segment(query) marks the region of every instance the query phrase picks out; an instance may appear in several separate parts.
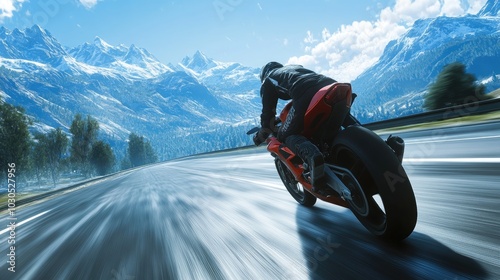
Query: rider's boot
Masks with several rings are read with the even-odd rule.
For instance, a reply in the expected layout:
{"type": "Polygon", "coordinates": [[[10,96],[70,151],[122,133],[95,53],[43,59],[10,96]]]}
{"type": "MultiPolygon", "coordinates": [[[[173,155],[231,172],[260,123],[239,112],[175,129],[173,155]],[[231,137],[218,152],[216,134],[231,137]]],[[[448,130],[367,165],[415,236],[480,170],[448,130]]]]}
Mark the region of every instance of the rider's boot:
{"type": "Polygon", "coordinates": [[[301,158],[306,162],[308,166],[310,171],[311,183],[313,188],[311,189],[315,192],[318,192],[323,189],[326,185],[326,181],[324,173],[324,164],[325,164],[323,155],[315,145],[308,141],[300,144],[298,146],[297,152],[300,158],[301,158]]]}

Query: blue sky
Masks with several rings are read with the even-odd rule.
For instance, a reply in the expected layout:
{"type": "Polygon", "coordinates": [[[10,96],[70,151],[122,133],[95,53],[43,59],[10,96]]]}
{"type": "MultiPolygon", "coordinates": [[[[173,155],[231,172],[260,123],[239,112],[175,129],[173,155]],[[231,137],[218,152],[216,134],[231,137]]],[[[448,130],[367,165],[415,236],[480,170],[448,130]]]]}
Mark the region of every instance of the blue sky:
{"type": "Polygon", "coordinates": [[[487,0],[359,0],[341,1],[325,0],[293,1],[279,0],[271,1],[233,0],[182,1],[148,0],[143,1],[119,0],[0,0],[0,23],[9,29],[27,27],[37,24],[48,30],[65,46],[73,47],[93,40],[97,35],[112,45],[126,44],[145,48],[164,63],[176,63],[186,56],[191,56],[197,50],[204,52],[207,56],[223,62],[239,62],[248,66],[260,67],[268,61],[275,60],[284,63],[299,63],[343,81],[350,81],[377,60],[387,43],[403,34],[416,19],[441,15],[458,16],[468,13],[476,13],[487,0]]]}

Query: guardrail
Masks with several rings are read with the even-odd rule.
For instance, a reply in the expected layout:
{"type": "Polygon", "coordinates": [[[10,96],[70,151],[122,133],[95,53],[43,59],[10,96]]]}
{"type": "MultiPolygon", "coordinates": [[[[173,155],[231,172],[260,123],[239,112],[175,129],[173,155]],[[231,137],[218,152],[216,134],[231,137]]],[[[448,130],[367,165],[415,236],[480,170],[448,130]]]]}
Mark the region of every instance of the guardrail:
{"type": "MultiPolygon", "coordinates": [[[[495,111],[500,111],[500,98],[493,99],[462,105],[455,106],[407,116],[387,120],[368,123],[363,124],[363,126],[371,130],[385,129],[402,126],[411,125],[429,122],[438,121],[460,117],[483,114],[495,111]]],[[[226,152],[238,150],[254,148],[254,145],[248,145],[239,147],[227,149],[219,151],[214,151],[198,154],[195,156],[202,155],[208,155],[221,152],[226,152]]]]}
{"type": "Polygon", "coordinates": [[[500,110],[500,98],[488,100],[446,108],[431,111],[387,120],[363,124],[366,127],[372,130],[382,129],[416,124],[449,119],[459,117],[482,114],[500,110]]]}

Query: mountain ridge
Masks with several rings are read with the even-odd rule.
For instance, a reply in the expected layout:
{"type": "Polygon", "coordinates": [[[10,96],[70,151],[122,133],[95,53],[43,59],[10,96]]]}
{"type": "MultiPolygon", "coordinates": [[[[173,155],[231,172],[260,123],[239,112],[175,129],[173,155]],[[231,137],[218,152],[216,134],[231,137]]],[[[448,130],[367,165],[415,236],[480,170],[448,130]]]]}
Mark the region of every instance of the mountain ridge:
{"type": "MultiPolygon", "coordinates": [[[[487,86],[487,92],[500,87],[500,49],[496,46],[500,45],[500,32],[491,32],[491,30],[500,30],[500,17],[468,15],[460,17],[450,17],[442,16],[435,18],[417,20],[411,29],[399,38],[388,43],[377,63],[365,71],[351,83],[360,96],[355,114],[364,122],[377,121],[389,118],[393,118],[423,112],[422,106],[425,94],[428,87],[447,64],[459,61],[466,66],[466,71],[473,74],[487,86]],[[360,107],[364,108],[369,107],[376,110],[359,110],[360,107]],[[408,96],[404,100],[400,96],[408,96]]],[[[497,5],[483,10],[490,14],[498,9],[497,5]]],[[[486,6],[494,1],[489,1],[486,6]]]]}
{"type": "MultiPolygon", "coordinates": [[[[124,151],[125,142],[130,132],[144,135],[160,153],[162,159],[251,144],[251,140],[244,131],[259,123],[258,118],[261,112],[259,69],[242,65],[236,62],[219,62],[198,51],[176,64],[163,64],[148,51],[133,44],[112,46],[97,35],[92,42],[69,48],[64,47],[47,31],[36,25],[24,30],[0,28],[0,96],[8,102],[25,107],[28,114],[36,120],[35,130],[46,131],[51,128],[63,127],[67,132],[75,113],[94,115],[99,120],[103,135],[113,143],[116,151],[124,151]]],[[[446,63],[461,61],[490,89],[500,87],[500,49],[493,47],[500,44],[500,20],[498,16],[498,3],[490,0],[478,15],[470,15],[458,18],[441,17],[419,20],[404,35],[388,44],[378,62],[352,82],[354,90],[358,95],[352,112],[364,123],[421,112],[426,89],[446,63]]]]}
{"type": "Polygon", "coordinates": [[[68,132],[73,116],[77,113],[92,115],[100,121],[102,134],[122,150],[129,133],[133,132],[146,136],[158,150],[163,150],[162,159],[186,155],[196,152],[203,152],[216,148],[229,148],[248,143],[246,136],[234,127],[235,122],[247,126],[259,113],[254,98],[259,85],[258,80],[247,81],[248,72],[252,78],[258,70],[232,63],[217,62],[198,51],[195,55],[184,62],[191,61],[191,65],[178,64],[174,69],[158,61],[151,53],[133,44],[128,47],[123,45],[112,46],[97,36],[92,43],[86,43],[73,48],[64,48],[47,32],[43,33],[38,25],[24,30],[14,30],[0,29],[0,47],[5,46],[4,50],[0,50],[0,95],[8,102],[25,107],[27,113],[38,123],[33,129],[40,130],[61,127],[68,132]],[[203,146],[199,145],[199,138],[209,139],[212,131],[219,131],[233,140],[222,143],[204,142],[203,146]],[[31,52],[28,45],[50,55],[42,56],[31,52]],[[218,89],[219,85],[225,83],[229,86],[218,89]],[[214,77],[208,73],[219,72],[214,77]],[[17,44],[6,44],[6,40],[17,44]],[[227,90],[232,84],[233,90],[227,90]]]}

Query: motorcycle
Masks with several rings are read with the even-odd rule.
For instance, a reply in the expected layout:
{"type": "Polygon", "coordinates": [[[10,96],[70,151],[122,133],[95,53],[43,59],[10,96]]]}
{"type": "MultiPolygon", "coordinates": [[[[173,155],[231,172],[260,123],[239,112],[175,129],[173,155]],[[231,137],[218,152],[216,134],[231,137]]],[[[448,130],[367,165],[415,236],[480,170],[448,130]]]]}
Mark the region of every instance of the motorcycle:
{"type": "MultiPolygon", "coordinates": [[[[312,187],[309,168],[303,160],[277,139],[277,132],[280,124],[285,121],[293,102],[288,103],[276,119],[276,126],[266,141],[268,150],[274,158],[276,169],[283,183],[290,194],[299,204],[311,208],[318,199],[350,209],[365,228],[375,235],[384,239],[395,241],[403,240],[413,232],[417,219],[417,210],[415,196],[409,179],[402,165],[404,150],[404,142],[402,138],[390,135],[385,141],[372,131],[364,127],[349,111],[356,96],[352,91],[350,83],[335,83],[324,87],[315,94],[305,114],[303,135],[318,147],[324,156],[325,164],[326,187],[319,191],[314,191],[312,187]]],[[[247,132],[248,136],[258,131],[257,127],[247,132]]]]}

